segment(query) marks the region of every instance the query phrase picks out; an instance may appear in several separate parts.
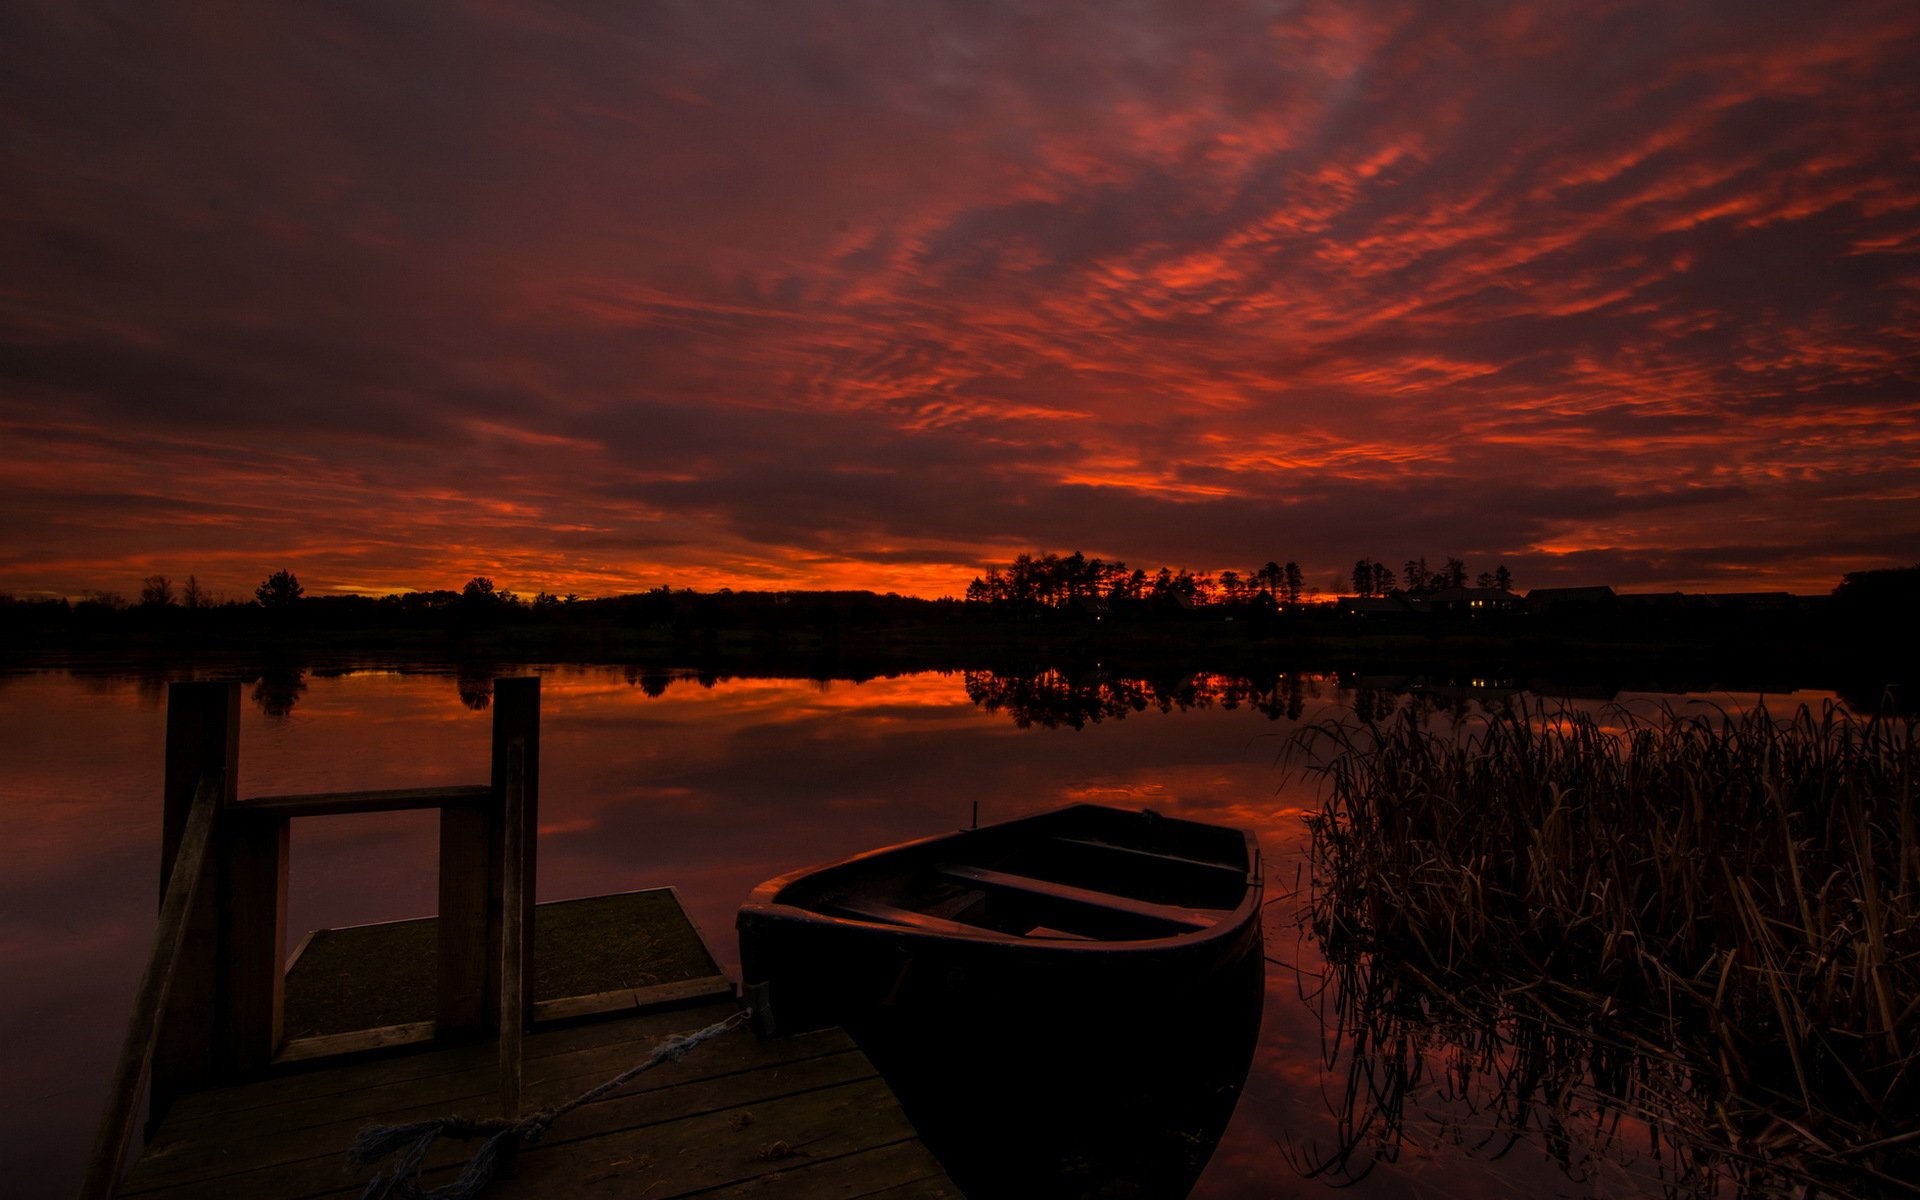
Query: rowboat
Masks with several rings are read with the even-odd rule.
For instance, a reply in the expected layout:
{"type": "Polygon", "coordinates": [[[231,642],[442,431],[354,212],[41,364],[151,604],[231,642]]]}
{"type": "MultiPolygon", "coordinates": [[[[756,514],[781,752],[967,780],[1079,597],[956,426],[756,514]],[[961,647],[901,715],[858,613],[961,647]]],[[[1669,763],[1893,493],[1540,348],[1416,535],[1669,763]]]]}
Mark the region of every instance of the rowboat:
{"type": "Polygon", "coordinates": [[[755,889],[737,917],[744,987],[762,1033],[776,1036],[836,1025],[847,1029],[884,1075],[929,1147],[969,1196],[1186,1195],[1225,1127],[1250,1064],[1264,994],[1259,851],[1253,836],[1229,828],[1098,805],[1077,805],[1017,820],[920,839],[781,876],[755,889]]]}
{"type": "Polygon", "coordinates": [[[1093,1000],[1137,1010],[1179,1001],[1240,960],[1259,942],[1261,881],[1257,840],[1246,832],[1143,812],[1084,803],[1008,822],[915,840],[781,876],[756,887],[737,917],[744,980],[762,1032],[774,1035],[869,1021],[892,1010],[948,1010],[964,1003],[974,1015],[1000,1010],[1036,1020],[1036,1011],[1093,1000]]]}

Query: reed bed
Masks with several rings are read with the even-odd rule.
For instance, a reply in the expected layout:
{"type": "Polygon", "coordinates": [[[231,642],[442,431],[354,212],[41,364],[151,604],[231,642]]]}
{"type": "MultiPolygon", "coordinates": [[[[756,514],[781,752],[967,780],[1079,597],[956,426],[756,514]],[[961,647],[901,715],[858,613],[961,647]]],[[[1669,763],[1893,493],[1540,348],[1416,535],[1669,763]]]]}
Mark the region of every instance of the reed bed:
{"type": "Polygon", "coordinates": [[[1303,730],[1299,741],[1331,785],[1312,823],[1314,887],[1306,918],[1332,969],[1412,982],[1432,1009],[1603,1037],[1658,1066],[1630,1077],[1607,1068],[1624,1109],[1675,1127],[1686,1144],[1745,1182],[1775,1177],[1836,1194],[1910,1190],[1920,1171],[1920,832],[1914,781],[1920,764],[1913,719],[1855,717],[1832,705],[1778,720],[1765,710],[1595,714],[1524,706],[1440,727],[1409,713],[1380,724],[1326,724],[1303,730]]]}

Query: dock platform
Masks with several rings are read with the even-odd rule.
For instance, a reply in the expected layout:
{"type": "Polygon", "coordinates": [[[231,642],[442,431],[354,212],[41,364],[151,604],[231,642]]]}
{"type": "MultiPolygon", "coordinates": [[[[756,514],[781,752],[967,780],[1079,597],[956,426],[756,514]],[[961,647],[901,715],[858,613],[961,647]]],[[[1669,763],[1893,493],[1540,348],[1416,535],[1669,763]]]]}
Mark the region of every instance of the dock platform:
{"type": "MultiPolygon", "coordinates": [[[[362,1195],[374,1170],[350,1168],[345,1153],[363,1127],[457,1119],[515,1119],[570,1103],[648,1060],[665,1037],[696,1032],[737,1015],[742,1006],[671,887],[535,905],[539,796],[539,678],[495,679],[490,779],[468,785],[239,797],[238,683],[187,681],[170,685],[161,844],[161,902],[153,946],[138,988],[81,1197],[288,1199],[362,1195]],[[308,817],[426,809],[440,812],[438,916],[312,933],[285,959],[290,824],[308,817]],[[146,1141],[129,1171],[125,1164],[143,1126],[146,1141]]],[[[488,1186],[485,1196],[798,1200],[959,1197],[869,1059],[839,1030],[768,1042],[738,1027],[559,1117],[488,1186]]],[[[421,1165],[426,1188],[451,1183],[482,1143],[442,1137],[421,1165]]]]}
{"type": "MultiPolygon", "coordinates": [[[[493,1041],[436,1049],[410,1047],[431,1039],[433,918],[315,933],[296,954],[286,979],[287,1048],[264,1078],[185,1095],[173,1104],[118,1192],[127,1197],[309,1198],[359,1195],[371,1172],[348,1170],[344,1150],[364,1125],[498,1114],[498,1049],[493,1041]],[[350,1055],[321,1062],[319,1052],[350,1055]]],[[[959,1196],[863,1053],[839,1030],[769,1041],[744,1028],[706,1042],[679,1062],[664,1062],[615,1095],[570,1112],[520,1157],[516,1173],[489,1186],[487,1197],[795,1198],[856,1197],[895,1200],[959,1196]]],[[[537,906],[535,1029],[522,1043],[526,1110],[558,1105],[635,1065],[665,1036],[704,1028],[740,1008],[670,888],[537,906]],[[635,948],[632,955],[608,956],[609,944],[635,948]]],[[[479,1143],[442,1140],[429,1160],[428,1183],[445,1184],[479,1143]]]]}

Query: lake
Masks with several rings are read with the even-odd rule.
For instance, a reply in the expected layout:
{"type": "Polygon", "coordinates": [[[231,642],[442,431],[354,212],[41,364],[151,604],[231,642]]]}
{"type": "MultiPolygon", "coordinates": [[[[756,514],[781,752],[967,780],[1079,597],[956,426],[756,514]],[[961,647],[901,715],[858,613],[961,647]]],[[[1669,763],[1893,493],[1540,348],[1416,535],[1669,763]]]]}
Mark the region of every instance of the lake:
{"type": "MultiPolygon", "coordinates": [[[[1352,1038],[1333,1027],[1341,1007],[1322,985],[1320,957],[1295,920],[1316,783],[1282,761],[1290,736],[1303,724],[1421,703],[1443,720],[1505,694],[1468,681],[1406,693],[1403,681],[1294,675],[1259,681],[1196,677],[1141,680],[928,673],[855,682],[710,677],[607,666],[483,667],[460,671],[370,667],[281,671],[249,680],[240,736],[242,795],[484,782],[488,750],[487,682],[493,674],[537,671],[543,678],[540,900],[674,884],[729,972],[737,971],[732,915],[753,884],[800,866],[951,828],[1089,800],[1257,830],[1270,894],[1264,1021],[1245,1091],[1193,1195],[1212,1199],[1318,1195],[1357,1175],[1365,1197],[1654,1195],[1672,1184],[1673,1161],[1634,1117],[1598,1111],[1591,1131],[1567,1123],[1588,1113],[1578,1102],[1512,1130],[1496,1115],[1508,1049],[1460,1042],[1438,1021],[1402,1049],[1388,1112],[1382,1113],[1377,1078],[1357,1087],[1352,1038]]],[[[13,1196],[68,1195],[77,1183],[154,924],[166,683],[189,672],[60,669],[0,674],[0,841],[10,861],[0,877],[0,1079],[0,1150],[13,1196]]],[[[435,907],[435,818],[430,812],[303,820],[294,824],[288,933],[422,915],[435,907]]],[[[1740,708],[1756,697],[1717,693],[1686,697],[1625,693],[1618,700],[1639,707],[1701,699],[1740,708]]],[[[1182,1030],[1142,1030],[1143,1038],[1179,1039],[1182,1030]]],[[[1785,701],[1818,704],[1829,696],[1803,692],[1785,701]]]]}

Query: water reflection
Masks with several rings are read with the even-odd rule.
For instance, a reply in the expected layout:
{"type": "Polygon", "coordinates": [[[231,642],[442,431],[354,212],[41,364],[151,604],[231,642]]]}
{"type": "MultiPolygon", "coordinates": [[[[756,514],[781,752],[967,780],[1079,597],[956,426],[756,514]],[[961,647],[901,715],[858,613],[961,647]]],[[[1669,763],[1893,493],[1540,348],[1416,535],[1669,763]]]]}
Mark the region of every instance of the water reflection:
{"type": "Polygon", "coordinates": [[[1493,1164],[1525,1141],[1544,1153],[1569,1182],[1598,1195],[1649,1193],[1672,1197],[1780,1194],[1788,1181],[1755,1173],[1744,1177],[1738,1158],[1689,1133],[1714,1124],[1709,1077],[1620,1022],[1574,1029],[1546,1003],[1471,1007],[1454,994],[1435,988],[1416,971],[1366,954],[1338,956],[1313,1000],[1323,1022],[1323,1090],[1333,1124],[1332,1137],[1289,1144],[1288,1159],[1299,1175],[1349,1187],[1388,1164],[1448,1151],[1493,1164]]]}
{"type": "Polygon", "coordinates": [[[1077,729],[1148,712],[1247,709],[1272,721],[1299,721],[1308,703],[1332,693],[1363,722],[1383,721],[1406,709],[1432,714],[1468,712],[1474,705],[1495,709],[1523,692],[1513,679],[1491,676],[1376,675],[1271,671],[1245,675],[1197,672],[1126,676],[1102,669],[1074,670],[1051,668],[1028,672],[968,671],[963,678],[968,698],[987,712],[1005,714],[1020,728],[1077,729]]]}
{"type": "MultiPolygon", "coordinates": [[[[860,682],[732,678],[647,666],[532,666],[501,662],[484,674],[542,674],[543,740],[539,893],[543,901],[673,883],[725,965],[733,964],[732,914],[754,884],[785,871],[965,825],[976,800],[987,823],[1087,798],[1258,830],[1273,886],[1290,884],[1314,792],[1275,764],[1290,723],[1419,704],[1440,711],[1501,702],[1497,690],[1441,678],[1275,672],[1121,677],[1116,673],[919,674],[860,682]]],[[[0,942],[8,983],[0,992],[0,1074],[26,1102],[5,1109],[0,1151],[19,1195],[72,1193],[153,925],[164,683],[190,673],[45,672],[11,677],[0,691],[0,727],[13,754],[0,817],[0,842],[12,851],[0,879],[0,942]]],[[[1505,1142],[1452,1146],[1421,1113],[1464,1091],[1438,1025],[1384,1024],[1382,1015],[1433,1005],[1389,980],[1353,979],[1339,995],[1379,997],[1342,1018],[1332,991],[1302,1003],[1292,973],[1272,969],[1246,1089],[1223,1134],[1203,1123],[1183,1135],[1196,1150],[1220,1138],[1192,1193],[1207,1200],[1259,1200],[1314,1194],[1378,1149],[1384,1157],[1360,1188],[1366,1200],[1463,1191],[1537,1195],[1657,1192],[1656,1169],[1593,1163],[1576,1138],[1562,1157],[1578,1182],[1560,1169],[1544,1118],[1508,1122],[1523,1138],[1496,1160],[1505,1142]],[[1345,1092],[1348,1057],[1322,1068],[1322,1015],[1371,1049],[1355,1098],[1392,1097],[1395,1070],[1420,1081],[1387,1107],[1406,1134],[1388,1155],[1377,1108],[1330,1115],[1321,1091],[1345,1092]],[[1292,1142],[1298,1162],[1321,1166],[1364,1125],[1372,1141],[1305,1182],[1276,1147],[1292,1142]],[[1403,1041],[1427,1054],[1419,1063],[1388,1053],[1403,1041]]],[[[262,690],[241,718],[243,794],[470,783],[487,776],[489,716],[468,703],[484,672],[417,671],[298,664],[291,688],[262,690]]],[[[295,824],[289,932],[431,913],[438,840],[429,814],[394,814],[391,821],[321,819],[295,824]]],[[[1116,1065],[1217,1030],[1207,1022],[1146,1031],[1111,1060],[1116,1065]]],[[[1033,1121],[1081,1137],[1118,1118],[1075,1124],[1080,1109],[1038,1105],[1033,1121]]],[[[1565,1081],[1535,1054],[1529,1114],[1565,1081]]],[[[1318,972],[1317,945],[1276,945],[1276,955],[1318,972]]],[[[1474,1077],[1493,1080],[1521,1054],[1499,1048],[1474,1077]]],[[[1269,909],[1269,935],[1286,944],[1290,913],[1269,909]]],[[[1608,1153],[1638,1137],[1628,1108],[1608,1153]]],[[[1460,1139],[1492,1122],[1454,1123],[1460,1139]]],[[[264,682],[259,667],[226,674],[264,682]]]]}
{"type": "Polygon", "coordinates": [[[289,715],[307,690],[307,673],[304,668],[290,665],[278,665],[265,668],[251,683],[250,699],[265,715],[275,718],[283,718],[289,715]]]}
{"type": "Polygon", "coordinates": [[[493,695],[493,681],[501,672],[500,667],[492,662],[461,661],[456,667],[456,687],[460,701],[464,707],[473,712],[484,712],[489,709],[493,695]]]}

